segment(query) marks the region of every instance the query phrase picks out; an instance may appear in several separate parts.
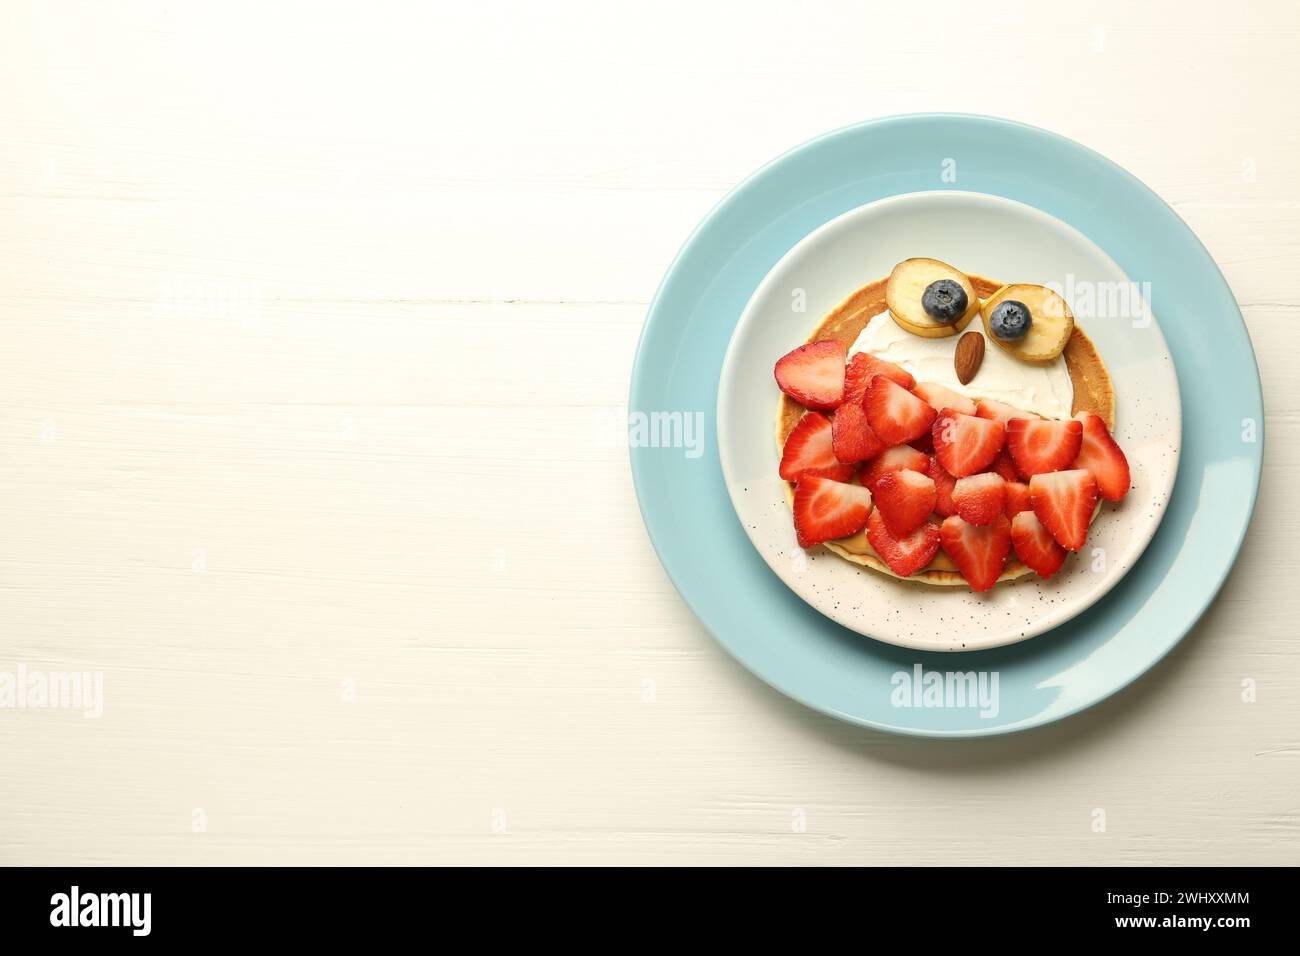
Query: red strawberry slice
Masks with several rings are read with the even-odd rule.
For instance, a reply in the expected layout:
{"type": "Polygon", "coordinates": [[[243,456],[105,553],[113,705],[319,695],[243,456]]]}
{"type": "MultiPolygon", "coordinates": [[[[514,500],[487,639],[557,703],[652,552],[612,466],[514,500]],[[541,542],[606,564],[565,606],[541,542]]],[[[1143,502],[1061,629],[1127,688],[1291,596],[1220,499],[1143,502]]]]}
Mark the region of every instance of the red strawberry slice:
{"type": "Polygon", "coordinates": [[[837,407],[844,398],[846,345],[836,339],[802,345],[778,360],[775,366],[775,377],[780,389],[796,401],[810,409],[828,410],[837,407]]]}
{"type": "Polygon", "coordinates": [[[1005,514],[1012,519],[1019,513],[1032,510],[1028,485],[1017,481],[1007,481],[1005,487],[1005,514]]]}
{"type": "Polygon", "coordinates": [[[891,534],[880,512],[876,509],[868,519],[867,532],[868,541],[879,556],[897,576],[906,577],[925,567],[932,561],[940,546],[939,525],[925,522],[906,537],[898,538],[891,534]]]}
{"type": "Polygon", "coordinates": [[[970,524],[980,526],[991,524],[1004,513],[1006,483],[999,475],[992,473],[982,473],[957,479],[951,498],[956,506],[957,514],[970,524]]]}
{"type": "Polygon", "coordinates": [[[983,471],[993,462],[1003,447],[1004,431],[1001,423],[955,412],[946,408],[933,422],[932,433],[936,457],[940,465],[957,479],[983,471]]]}
{"type": "Polygon", "coordinates": [[[1018,481],[1020,477],[1005,445],[989,467],[989,471],[993,472],[1001,476],[1006,482],[1018,481]]]}
{"type": "Polygon", "coordinates": [[[1091,473],[1084,468],[1065,471],[1037,474],[1029,482],[1031,504],[1035,514],[1060,545],[1068,550],[1077,551],[1085,545],[1090,520],[1098,497],[1096,481],[1091,473]]]}
{"type": "Polygon", "coordinates": [[[975,402],[947,387],[936,383],[924,382],[916,385],[913,389],[913,393],[920,397],[938,411],[948,408],[963,414],[975,415],[977,406],[975,402]]]}
{"type": "Polygon", "coordinates": [[[883,375],[876,375],[867,390],[864,400],[868,420],[873,430],[880,439],[890,445],[906,443],[922,436],[930,427],[936,416],[935,409],[900,385],[883,375]]]}
{"type": "Polygon", "coordinates": [[[857,533],[865,527],[873,507],[871,492],[860,485],[844,483],[811,475],[800,480],[795,491],[793,509],[797,538],[801,547],[808,548],[826,541],[846,537],[857,533]]]}
{"type": "Polygon", "coordinates": [[[845,399],[859,399],[865,395],[873,377],[883,375],[906,389],[911,389],[915,383],[913,377],[898,365],[879,358],[867,352],[858,352],[851,357],[845,374],[845,399]]]}
{"type": "Polygon", "coordinates": [[[816,475],[846,482],[854,473],[856,465],[840,463],[834,455],[832,442],[833,438],[831,422],[817,412],[808,412],[799,421],[786,440],[779,471],[780,477],[788,481],[797,481],[807,475],[816,475]]]}
{"type": "Polygon", "coordinates": [[[1007,424],[1007,446],[1019,474],[1026,480],[1040,474],[1068,469],[1078,454],[1082,436],[1082,423],[1075,420],[1046,420],[1012,419],[1007,424]]]}
{"type": "Polygon", "coordinates": [[[1130,487],[1130,469],[1126,457],[1099,416],[1089,412],[1081,412],[1074,417],[1081,422],[1083,430],[1080,450],[1071,467],[1090,470],[1096,480],[1100,497],[1110,501],[1119,501],[1124,497],[1130,487]]]}
{"type": "Polygon", "coordinates": [[[1003,570],[1011,547],[1010,522],[1003,514],[990,524],[982,527],[974,526],[957,516],[946,518],[940,528],[940,538],[944,550],[952,559],[973,591],[982,592],[994,586],[1003,570]]]}
{"type": "Polygon", "coordinates": [[[874,492],[880,479],[886,474],[898,470],[908,469],[921,473],[928,473],[930,457],[908,445],[896,445],[885,450],[868,463],[861,476],[862,483],[874,492]]]}
{"type": "Polygon", "coordinates": [[[865,410],[861,401],[847,401],[836,410],[832,420],[832,445],[834,454],[838,461],[845,463],[858,462],[875,457],[887,447],[872,431],[866,417],[865,410]]]}
{"type": "Polygon", "coordinates": [[[906,537],[924,522],[934,510],[936,502],[936,483],[927,475],[912,470],[901,470],[888,473],[878,481],[874,490],[876,508],[880,511],[891,534],[897,538],[906,537]]]}
{"type": "Polygon", "coordinates": [[[1040,416],[1019,409],[1011,405],[1004,403],[987,399],[981,399],[977,404],[976,414],[982,418],[1001,421],[1005,425],[1011,418],[1038,419],[1040,416]]]}
{"type": "Polygon", "coordinates": [[[957,507],[951,496],[957,480],[946,472],[933,456],[931,456],[928,473],[935,483],[936,489],[936,495],[935,512],[943,518],[957,513],[957,507]]]}
{"type": "Polygon", "coordinates": [[[1068,553],[1042,524],[1033,511],[1021,511],[1011,521],[1011,538],[1014,549],[1021,562],[1043,578],[1049,578],[1059,570],[1068,553]]]}

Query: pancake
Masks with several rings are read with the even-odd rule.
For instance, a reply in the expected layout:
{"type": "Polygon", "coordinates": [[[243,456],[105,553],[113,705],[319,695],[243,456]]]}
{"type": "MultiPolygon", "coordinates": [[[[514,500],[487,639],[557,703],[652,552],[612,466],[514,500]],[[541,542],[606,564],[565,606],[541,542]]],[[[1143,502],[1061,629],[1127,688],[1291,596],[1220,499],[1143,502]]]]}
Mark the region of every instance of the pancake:
{"type": "MultiPolygon", "coordinates": [[[[1089,411],[1101,417],[1110,431],[1114,429],[1114,391],[1110,377],[1095,347],[1076,322],[1071,337],[1062,353],[1074,392],[1072,414],[1089,411]]],[[[885,295],[887,279],[883,278],[860,288],[824,317],[805,343],[837,339],[850,348],[871,319],[886,310],[885,295]]],[[[904,579],[896,575],[876,554],[867,541],[865,531],[851,537],[825,543],[827,549],[853,563],[872,569],[899,580],[934,586],[968,586],[950,557],[941,549],[925,568],[904,579]]],[[[781,394],[776,431],[778,449],[782,449],[789,434],[807,410],[785,394],[781,394]]],[[[1013,551],[998,582],[1013,580],[1034,572],[1019,561],[1013,551]]],[[[980,276],[968,275],[981,299],[990,296],[1004,284],[980,276]]],[[[794,485],[788,484],[787,496],[792,504],[794,485]]]]}

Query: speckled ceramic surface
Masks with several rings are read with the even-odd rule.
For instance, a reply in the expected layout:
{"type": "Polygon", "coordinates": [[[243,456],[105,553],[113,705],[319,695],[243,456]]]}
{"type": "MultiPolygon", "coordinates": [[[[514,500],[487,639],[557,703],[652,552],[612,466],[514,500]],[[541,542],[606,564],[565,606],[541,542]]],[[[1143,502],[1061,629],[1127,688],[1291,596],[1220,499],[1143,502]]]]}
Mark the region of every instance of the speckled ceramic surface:
{"type": "Polygon", "coordinates": [[[997,647],[1043,634],[1100,601],[1135,564],[1158,527],[1171,495],[1179,457],[1181,418],[1178,384],[1171,356],[1142,290],[1110,257],[1076,229],[1030,206],[983,193],[947,191],[905,194],[864,205],[833,219],[801,240],[771,270],[751,298],[733,333],[720,373],[717,412],[719,453],[728,493],[747,535],[766,563],[787,586],[824,615],[865,636],[911,649],[957,651],[997,647]],[[1129,495],[1119,504],[1106,503],[1091,528],[1087,545],[1049,581],[1029,576],[978,595],[963,587],[939,588],[896,580],[844,560],[822,548],[806,551],[797,545],[784,483],[779,479],[774,423],[779,395],[771,373],[775,360],[804,341],[823,315],[860,286],[888,274],[898,260],[915,256],[939,258],[967,271],[1004,281],[1046,284],[1061,289],[1105,361],[1116,390],[1116,436],[1131,463],[1133,481],[1129,495]]]}

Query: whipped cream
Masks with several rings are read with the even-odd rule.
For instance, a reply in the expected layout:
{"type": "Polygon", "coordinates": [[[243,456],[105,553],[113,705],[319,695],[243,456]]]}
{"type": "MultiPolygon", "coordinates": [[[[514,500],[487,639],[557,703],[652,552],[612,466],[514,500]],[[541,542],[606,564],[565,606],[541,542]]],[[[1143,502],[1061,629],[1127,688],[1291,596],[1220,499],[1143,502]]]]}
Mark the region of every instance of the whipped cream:
{"type": "Polygon", "coordinates": [[[969,384],[962,385],[955,376],[954,353],[958,336],[925,338],[904,330],[884,311],[871,319],[849,350],[849,355],[864,351],[899,365],[920,382],[934,382],[972,399],[987,398],[1050,418],[1068,418],[1072,415],[1073,387],[1063,356],[1046,363],[1029,363],[1018,360],[987,339],[982,322],[978,316],[965,329],[986,337],[986,348],[980,368],[969,384]]]}

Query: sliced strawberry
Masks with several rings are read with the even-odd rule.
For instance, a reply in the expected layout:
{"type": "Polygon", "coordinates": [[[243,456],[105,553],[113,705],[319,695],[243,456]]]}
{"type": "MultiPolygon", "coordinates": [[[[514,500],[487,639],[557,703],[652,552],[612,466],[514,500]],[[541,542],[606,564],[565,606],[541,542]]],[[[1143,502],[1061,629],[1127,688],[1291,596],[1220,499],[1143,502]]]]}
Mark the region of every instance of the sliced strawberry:
{"type": "Polygon", "coordinates": [[[1004,430],[1000,422],[983,419],[946,409],[934,420],[932,431],[936,460],[957,479],[983,471],[994,461],[1003,446],[1004,430]]]}
{"type": "Polygon", "coordinates": [[[1074,417],[1081,422],[1083,430],[1080,450],[1071,467],[1086,469],[1091,472],[1096,480],[1100,497],[1110,501],[1118,501],[1124,497],[1130,487],[1130,470],[1126,457],[1099,416],[1088,412],[1081,412],[1074,417]]]}
{"type": "Polygon", "coordinates": [[[1096,481],[1086,468],[1035,475],[1029,482],[1031,504],[1035,514],[1060,545],[1068,550],[1077,551],[1085,545],[1089,523],[1098,497],[1096,481]]]}
{"type": "Polygon", "coordinates": [[[938,411],[948,408],[963,414],[976,415],[976,403],[970,399],[945,386],[930,382],[923,382],[916,385],[913,389],[913,393],[920,397],[938,411]]]}
{"type": "Polygon", "coordinates": [[[1000,475],[1006,482],[1018,481],[1020,477],[1008,450],[1004,446],[987,470],[1000,475]]]}
{"type": "Polygon", "coordinates": [[[946,472],[933,456],[931,456],[928,473],[935,483],[936,487],[936,495],[935,512],[943,518],[957,513],[957,507],[951,496],[957,480],[946,472]]]}
{"type": "Polygon", "coordinates": [[[808,475],[816,475],[846,482],[854,473],[856,465],[838,462],[833,451],[831,422],[819,413],[809,411],[799,421],[786,440],[779,471],[780,477],[788,481],[797,481],[808,475]]]}
{"type": "Polygon", "coordinates": [[[844,483],[821,477],[811,476],[800,479],[796,487],[793,508],[798,543],[805,549],[826,541],[850,536],[864,529],[873,507],[871,491],[859,485],[844,483]]]}
{"type": "Polygon", "coordinates": [[[1017,481],[1007,481],[1005,487],[1005,512],[1008,518],[1013,518],[1018,514],[1025,511],[1032,511],[1029,489],[1028,485],[1017,481]]]}
{"type": "Polygon", "coordinates": [[[911,389],[915,383],[911,374],[895,364],[879,358],[867,352],[858,352],[851,357],[845,374],[845,399],[859,399],[865,395],[873,377],[883,375],[907,389],[911,389]]]}
{"type": "Polygon", "coordinates": [[[1033,511],[1021,511],[1011,521],[1011,538],[1014,549],[1021,562],[1043,578],[1050,578],[1062,565],[1068,553],[1054,538],[1039,520],[1033,511]]]}
{"type": "Polygon", "coordinates": [[[928,473],[930,457],[908,445],[897,445],[887,449],[867,463],[861,477],[862,483],[874,492],[879,481],[885,474],[904,469],[908,469],[922,473],[928,473]]]}
{"type": "Polygon", "coordinates": [[[927,566],[933,559],[939,548],[940,542],[939,525],[925,522],[906,537],[898,538],[891,534],[879,510],[872,512],[867,524],[867,538],[873,549],[897,576],[906,577],[927,566]]]}
{"type": "Polygon", "coordinates": [[[956,506],[957,514],[970,524],[980,526],[991,524],[1004,513],[1006,482],[997,474],[989,472],[964,477],[957,480],[951,497],[956,506]]]}
{"type": "Polygon", "coordinates": [[[935,409],[900,385],[883,375],[876,375],[868,388],[864,400],[868,420],[873,430],[881,440],[891,445],[909,442],[922,436],[930,427],[936,416],[935,409]]]}
{"type": "Polygon", "coordinates": [[[810,409],[827,410],[837,407],[844,398],[846,345],[836,339],[802,345],[778,360],[775,366],[775,377],[780,389],[796,401],[810,409]]]}
{"type": "Polygon", "coordinates": [[[870,428],[862,401],[847,401],[836,410],[832,420],[832,445],[834,454],[838,461],[845,463],[854,463],[875,457],[887,447],[870,428]]]}
{"type": "Polygon", "coordinates": [[[996,583],[1004,568],[1010,549],[1010,523],[1005,516],[1000,516],[992,523],[982,527],[971,525],[959,516],[951,516],[944,521],[940,529],[941,542],[945,552],[950,556],[973,591],[981,592],[989,589],[996,583]]]}
{"type": "Polygon", "coordinates": [[[1075,420],[1047,420],[1013,419],[1007,423],[1007,446],[1019,474],[1026,480],[1036,475],[1068,469],[1078,454],[1082,435],[1082,423],[1075,420]]]}
{"type": "Polygon", "coordinates": [[[926,520],[933,511],[936,503],[936,483],[927,475],[911,470],[900,470],[888,473],[878,481],[874,490],[876,507],[881,513],[891,534],[898,539],[907,536],[926,520]]]}
{"type": "Polygon", "coordinates": [[[1005,425],[1011,418],[1038,419],[1040,416],[1019,409],[1011,405],[1004,403],[987,399],[981,399],[977,404],[977,409],[975,414],[982,418],[1001,421],[1005,425]]]}

